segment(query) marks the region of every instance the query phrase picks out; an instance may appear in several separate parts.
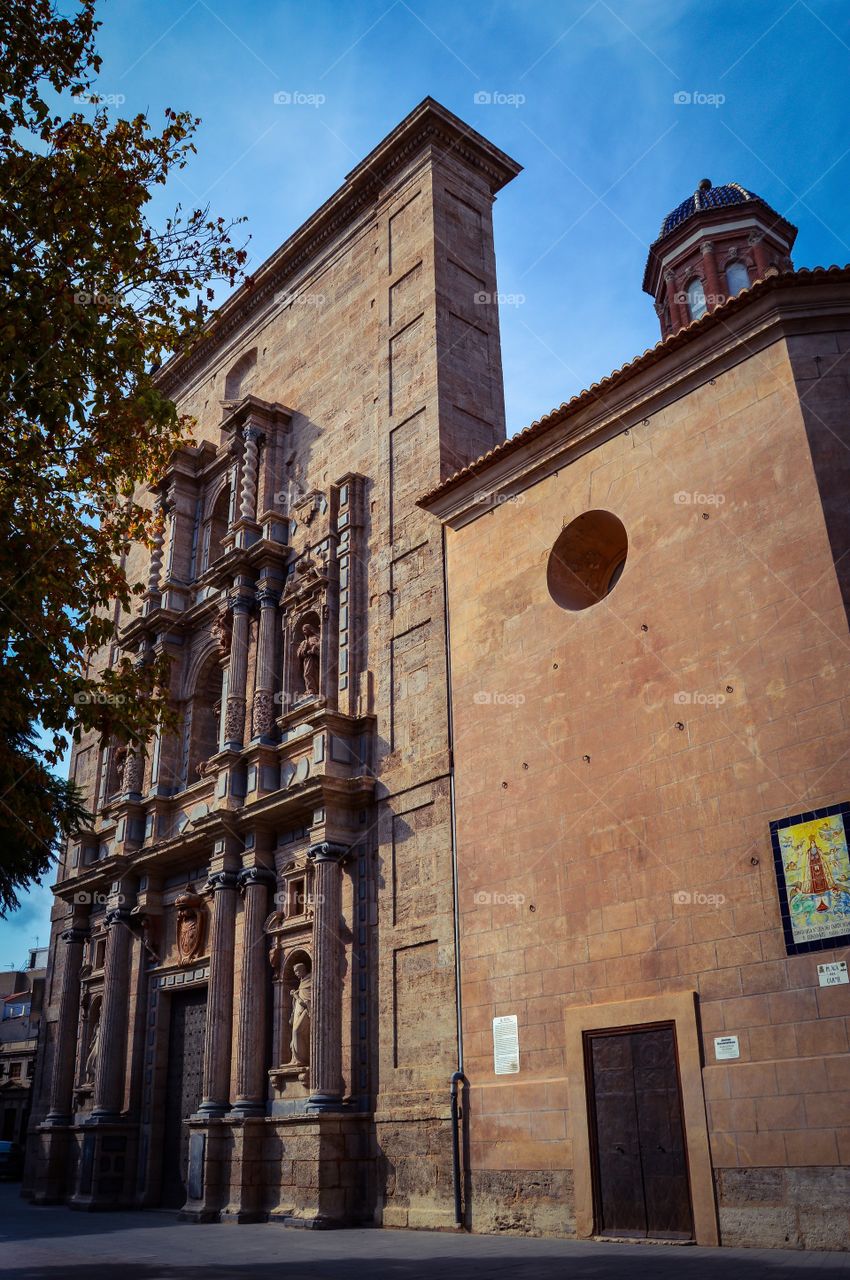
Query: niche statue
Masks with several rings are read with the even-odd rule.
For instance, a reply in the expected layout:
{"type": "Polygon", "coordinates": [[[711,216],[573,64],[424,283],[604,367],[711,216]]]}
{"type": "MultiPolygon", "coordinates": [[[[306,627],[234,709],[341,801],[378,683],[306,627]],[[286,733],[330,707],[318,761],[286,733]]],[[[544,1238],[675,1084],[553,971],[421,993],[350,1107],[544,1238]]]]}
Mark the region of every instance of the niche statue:
{"type": "Polygon", "coordinates": [[[93,1083],[95,1079],[99,1050],[101,1023],[101,1007],[98,1005],[93,1028],[91,1034],[84,1070],[84,1078],[86,1082],[93,1083]]]}
{"type": "Polygon", "coordinates": [[[311,996],[312,978],[305,964],[298,962],[293,967],[293,973],[298,981],[292,990],[291,1031],[291,1064],[303,1067],[309,1066],[310,1046],[311,996]]]}
{"type": "Polygon", "coordinates": [[[316,696],[319,692],[319,667],[320,641],[318,628],[312,622],[306,621],[301,624],[302,640],[298,647],[297,654],[301,663],[304,688],[306,695],[316,696]]]}

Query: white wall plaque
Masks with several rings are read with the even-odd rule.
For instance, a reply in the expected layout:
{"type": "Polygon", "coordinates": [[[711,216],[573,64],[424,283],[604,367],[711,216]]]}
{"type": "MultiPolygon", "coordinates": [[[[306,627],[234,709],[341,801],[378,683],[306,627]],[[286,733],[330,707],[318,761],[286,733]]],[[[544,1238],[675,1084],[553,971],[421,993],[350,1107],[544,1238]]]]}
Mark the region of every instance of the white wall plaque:
{"type": "Polygon", "coordinates": [[[850,980],[847,963],[844,961],[823,963],[817,966],[818,970],[819,986],[825,986],[847,984],[850,980]]]}
{"type": "Polygon", "coordinates": [[[518,1073],[520,1069],[519,1062],[518,1023],[516,1015],[507,1015],[493,1018],[494,1070],[496,1074],[518,1073]]]}
{"type": "Polygon", "coordinates": [[[736,1035],[728,1036],[715,1037],[714,1041],[715,1053],[716,1060],[738,1059],[740,1056],[739,1039],[736,1035]]]}

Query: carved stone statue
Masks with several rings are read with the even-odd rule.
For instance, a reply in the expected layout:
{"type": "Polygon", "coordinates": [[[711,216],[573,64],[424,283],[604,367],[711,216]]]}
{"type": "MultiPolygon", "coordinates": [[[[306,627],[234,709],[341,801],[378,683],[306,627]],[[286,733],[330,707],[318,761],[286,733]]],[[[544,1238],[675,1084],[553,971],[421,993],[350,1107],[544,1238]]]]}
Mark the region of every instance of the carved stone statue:
{"type": "Polygon", "coordinates": [[[292,990],[291,1033],[291,1064],[305,1067],[309,1065],[310,1053],[310,1029],[312,990],[312,976],[305,964],[298,962],[292,968],[298,983],[292,990]]]}
{"type": "Polygon", "coordinates": [[[281,975],[283,961],[285,957],[285,950],[279,936],[274,936],[268,954],[269,963],[272,969],[275,979],[279,979],[281,975]]]}
{"type": "Polygon", "coordinates": [[[309,695],[319,695],[319,666],[320,644],[319,631],[311,622],[305,621],[301,626],[302,640],[298,647],[298,657],[301,662],[303,679],[305,692],[309,695]]]}
{"type": "Polygon", "coordinates": [[[203,942],[203,911],[202,900],[198,894],[187,891],[179,896],[174,903],[177,908],[177,945],[178,955],[181,963],[188,963],[195,959],[200,953],[203,942]]]}
{"type": "Polygon", "coordinates": [[[94,1082],[99,1052],[100,1031],[101,1023],[101,1007],[98,1003],[96,1010],[94,1025],[91,1032],[84,1071],[84,1080],[88,1083],[94,1082]]]}
{"type": "Polygon", "coordinates": [[[226,606],[219,610],[212,624],[210,634],[218,646],[221,657],[225,657],[229,654],[231,645],[233,620],[231,612],[226,606]]]}

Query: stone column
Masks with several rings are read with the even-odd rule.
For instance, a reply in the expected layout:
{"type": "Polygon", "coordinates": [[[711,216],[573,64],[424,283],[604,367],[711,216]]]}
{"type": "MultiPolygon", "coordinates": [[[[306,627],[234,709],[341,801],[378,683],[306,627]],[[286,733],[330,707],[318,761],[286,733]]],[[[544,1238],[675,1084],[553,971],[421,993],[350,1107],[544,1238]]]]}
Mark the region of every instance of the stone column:
{"type": "Polygon", "coordinates": [[[226,750],[240,750],[243,745],[246,699],[247,669],[252,601],[240,592],[231,597],[229,605],[233,614],[227,699],[225,710],[224,746],[226,750]]]}
{"type": "Polygon", "coordinates": [[[266,1016],[267,1006],[266,937],[263,926],[268,913],[268,890],[276,884],[276,875],[266,867],[254,866],[242,870],[238,877],[239,888],[244,894],[243,939],[239,1016],[237,1031],[236,1098],[231,1114],[249,1116],[265,1114],[268,1082],[265,1059],[266,1016]]]}
{"type": "Polygon", "coordinates": [[[278,591],[265,583],[260,585],[257,595],[260,610],[257,659],[256,682],[252,712],[252,736],[261,740],[269,740],[274,721],[274,709],[276,612],[280,596],[278,591]]]}
{"type": "Polygon", "coordinates": [[[239,518],[242,521],[253,521],[256,517],[257,485],[258,481],[259,447],[263,435],[258,427],[248,426],[244,432],[245,447],[242,470],[239,518]]]}
{"type": "Polygon", "coordinates": [[[151,611],[158,608],[161,602],[160,583],[164,554],[166,506],[163,500],[159,499],[156,505],[157,522],[152,544],[149,570],[148,591],[148,610],[151,611]]]}
{"type": "Polygon", "coordinates": [[[704,241],[700,247],[705,271],[707,311],[713,311],[725,296],[725,290],[721,285],[718,272],[713,241],[704,241]]]}
{"type": "Polygon", "coordinates": [[[140,796],[143,788],[145,758],[140,748],[128,745],[122,771],[121,790],[124,795],[140,796]]]}
{"type": "Polygon", "coordinates": [[[342,1057],[341,962],[342,958],[341,921],[341,864],[348,852],[347,847],[329,842],[322,842],[311,847],[309,854],[315,865],[313,888],[315,897],[312,1002],[310,1036],[310,1077],[311,1091],[307,1108],[312,1111],[338,1110],[342,1105],[342,1057]]]}
{"type": "Polygon", "coordinates": [[[86,933],[80,928],[69,928],[60,935],[61,941],[66,944],[55,1045],[55,1051],[49,1101],[49,1111],[45,1119],[47,1125],[69,1125],[73,1118],[73,1095],[75,1059],[79,1018],[80,986],[80,974],[86,933]]]}
{"type": "Polygon", "coordinates": [[[121,906],[107,911],[105,921],[107,928],[104,971],[104,991],[100,1015],[98,1049],[94,1081],[92,1123],[110,1123],[119,1119],[123,1104],[125,1055],[128,1037],[129,979],[129,959],[133,935],[128,923],[129,911],[121,906]]]}
{"type": "Polygon", "coordinates": [[[213,908],[210,935],[210,967],[205,1035],[205,1051],[203,1073],[203,1098],[198,1111],[198,1116],[211,1117],[223,1116],[229,1109],[229,1098],[233,1004],[233,976],[235,941],[235,922],[237,903],[237,877],[232,871],[221,870],[211,874],[207,887],[213,890],[213,908]]]}

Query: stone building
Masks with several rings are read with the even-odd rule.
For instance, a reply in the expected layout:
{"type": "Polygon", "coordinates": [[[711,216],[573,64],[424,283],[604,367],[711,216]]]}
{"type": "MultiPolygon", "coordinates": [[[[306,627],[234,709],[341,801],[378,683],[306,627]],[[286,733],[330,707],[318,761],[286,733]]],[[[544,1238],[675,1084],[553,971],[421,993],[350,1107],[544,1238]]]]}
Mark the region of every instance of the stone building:
{"type": "Polygon", "coordinates": [[[199,425],[154,494],[166,518],[162,543],[128,567],[150,583],[142,610],[121,620],[125,652],[170,654],[178,735],[163,735],[144,756],[85,738],[72,767],[98,818],[70,848],[56,890],[45,1019],[29,1145],[26,1194],[83,1208],[168,1205],[197,1220],[443,1227],[585,1235],[598,1231],[735,1243],[846,1246],[850,1100],[844,915],[850,906],[841,758],[850,746],[847,676],[847,376],[849,271],[794,272],[789,257],[796,229],[743,187],[705,184],[664,222],[645,269],[665,341],[506,442],[491,206],[520,167],[436,103],[427,99],[354,169],[338,192],[222,307],[204,344],[161,370],[161,385],[199,425]]]}
{"type": "Polygon", "coordinates": [[[19,970],[0,972],[0,1121],[0,1141],[24,1142],[28,1124],[46,975],[47,948],[32,948],[29,953],[27,965],[19,970]]]}
{"type": "Polygon", "coordinates": [[[388,1225],[448,1225],[453,1219],[449,1084],[457,1064],[444,609],[439,524],[416,505],[421,493],[505,438],[492,222],[493,197],[520,167],[434,102],[426,100],[351,172],[340,189],[222,306],[203,345],[163,367],[160,386],[197,420],[194,445],[180,452],[155,495],[166,516],[165,536],[150,558],[135,551],[127,572],[150,583],[142,611],[122,619],[122,648],[142,662],[148,653],[169,653],[181,733],[155,742],[146,757],[85,737],[74,751],[73,775],[99,816],[91,831],[70,847],[56,889],[45,1040],[37,1081],[26,1188],[35,1199],[88,1207],[169,1205],[198,1220],[382,1221],[388,1225]]]}
{"type": "Polygon", "coordinates": [[[445,527],[456,819],[463,1061],[469,1083],[467,1212],[476,1229],[649,1237],[723,1244],[843,1249],[850,1247],[850,988],[847,971],[850,913],[848,754],[850,750],[850,412],[850,268],[795,272],[788,256],[796,229],[742,187],[704,184],[666,219],[649,253],[644,286],[655,296],[664,341],[459,472],[423,499],[445,527]]]}

